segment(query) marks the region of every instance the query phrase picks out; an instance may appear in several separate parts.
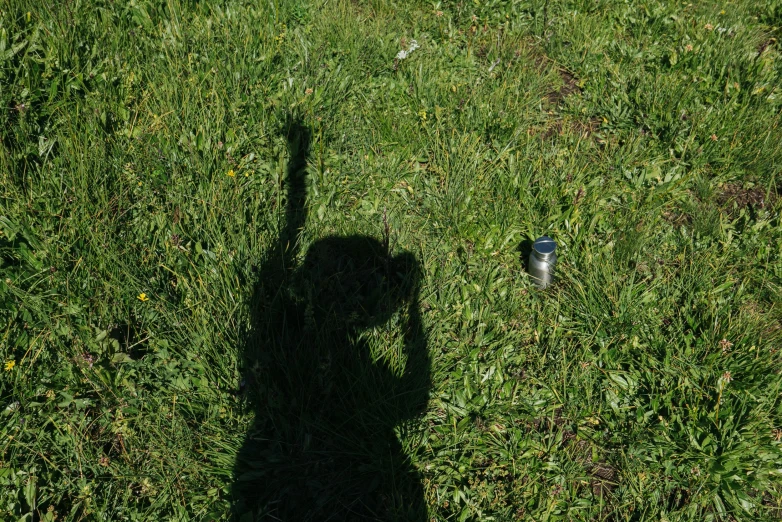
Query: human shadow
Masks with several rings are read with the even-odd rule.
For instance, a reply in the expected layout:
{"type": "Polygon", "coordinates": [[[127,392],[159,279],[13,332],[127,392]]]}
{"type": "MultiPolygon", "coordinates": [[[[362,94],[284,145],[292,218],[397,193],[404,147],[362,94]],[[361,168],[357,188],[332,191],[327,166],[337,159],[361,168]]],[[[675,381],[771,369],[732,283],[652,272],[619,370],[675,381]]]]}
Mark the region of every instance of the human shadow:
{"type": "Polygon", "coordinates": [[[426,510],[421,482],[394,431],[416,417],[426,408],[430,384],[430,362],[418,307],[420,268],[414,256],[407,252],[391,255],[387,241],[361,235],[324,237],[311,244],[301,264],[296,264],[306,218],[306,167],[311,131],[296,120],[285,125],[290,157],[285,184],[286,210],[279,236],[260,263],[251,303],[251,323],[241,346],[243,394],[255,413],[255,420],[238,455],[234,471],[234,515],[236,520],[329,521],[426,521],[426,510]]]}

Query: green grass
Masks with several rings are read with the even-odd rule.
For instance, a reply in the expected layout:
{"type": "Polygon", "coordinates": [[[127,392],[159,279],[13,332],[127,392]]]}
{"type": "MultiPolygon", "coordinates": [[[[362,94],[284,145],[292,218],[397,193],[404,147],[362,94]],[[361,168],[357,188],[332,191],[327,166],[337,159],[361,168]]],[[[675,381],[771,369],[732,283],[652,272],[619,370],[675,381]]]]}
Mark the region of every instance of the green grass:
{"type": "Polygon", "coordinates": [[[0,371],[0,520],[325,520],[327,513],[381,520],[770,520],[782,517],[782,127],[782,2],[741,0],[721,3],[599,0],[380,1],[114,0],[0,0],[0,362],[11,369],[0,371]],[[535,292],[520,259],[532,239],[546,233],[559,243],[558,283],[535,292]],[[415,38],[420,47],[403,61],[393,58],[415,38]]]}

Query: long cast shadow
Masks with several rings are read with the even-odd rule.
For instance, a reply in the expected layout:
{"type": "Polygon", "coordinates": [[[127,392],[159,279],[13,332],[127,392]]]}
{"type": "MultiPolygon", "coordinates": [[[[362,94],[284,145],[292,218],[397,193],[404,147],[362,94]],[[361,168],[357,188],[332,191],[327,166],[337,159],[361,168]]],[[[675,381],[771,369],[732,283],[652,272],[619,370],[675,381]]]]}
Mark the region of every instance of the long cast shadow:
{"type": "Polygon", "coordinates": [[[234,513],[237,520],[332,521],[426,521],[426,511],[421,481],[396,436],[394,428],[421,413],[426,407],[430,384],[430,361],[418,306],[420,268],[411,253],[390,254],[387,239],[383,242],[368,236],[332,236],[314,241],[298,266],[299,246],[306,221],[306,166],[310,143],[310,129],[293,120],[286,127],[290,158],[287,171],[285,223],[281,224],[279,237],[262,260],[251,304],[252,322],[242,341],[243,392],[255,411],[255,421],[239,453],[234,470],[234,513]],[[379,327],[395,333],[397,341],[373,351],[366,338],[379,327]]]}

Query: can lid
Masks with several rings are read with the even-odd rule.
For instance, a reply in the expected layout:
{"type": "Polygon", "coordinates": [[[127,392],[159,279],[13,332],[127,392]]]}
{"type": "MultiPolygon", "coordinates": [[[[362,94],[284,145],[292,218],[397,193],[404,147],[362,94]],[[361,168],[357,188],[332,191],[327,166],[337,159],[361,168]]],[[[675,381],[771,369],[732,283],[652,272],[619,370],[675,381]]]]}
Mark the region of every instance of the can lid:
{"type": "Polygon", "coordinates": [[[556,244],[553,239],[548,236],[544,236],[537,238],[533,245],[533,248],[536,253],[546,256],[551,254],[555,252],[556,248],[556,244]]]}

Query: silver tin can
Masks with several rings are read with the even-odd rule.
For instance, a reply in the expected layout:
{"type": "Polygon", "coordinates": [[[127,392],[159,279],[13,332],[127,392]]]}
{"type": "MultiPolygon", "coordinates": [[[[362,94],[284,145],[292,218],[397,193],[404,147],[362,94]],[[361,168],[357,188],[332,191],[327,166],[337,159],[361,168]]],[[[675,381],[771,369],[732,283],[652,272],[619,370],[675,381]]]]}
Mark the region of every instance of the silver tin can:
{"type": "Polygon", "coordinates": [[[557,259],[555,242],[549,236],[542,236],[535,241],[532,247],[532,251],[529,258],[528,270],[535,286],[539,289],[543,289],[553,282],[554,278],[554,271],[557,259]]]}

